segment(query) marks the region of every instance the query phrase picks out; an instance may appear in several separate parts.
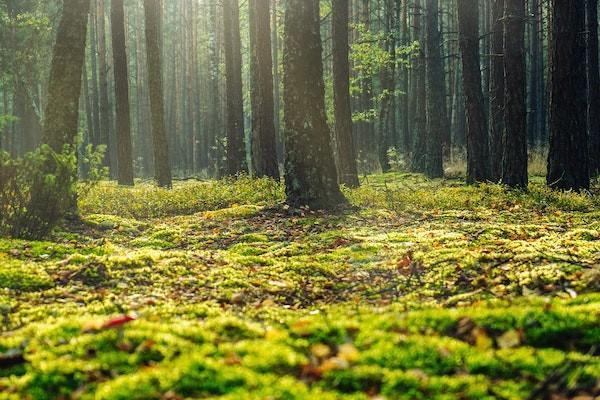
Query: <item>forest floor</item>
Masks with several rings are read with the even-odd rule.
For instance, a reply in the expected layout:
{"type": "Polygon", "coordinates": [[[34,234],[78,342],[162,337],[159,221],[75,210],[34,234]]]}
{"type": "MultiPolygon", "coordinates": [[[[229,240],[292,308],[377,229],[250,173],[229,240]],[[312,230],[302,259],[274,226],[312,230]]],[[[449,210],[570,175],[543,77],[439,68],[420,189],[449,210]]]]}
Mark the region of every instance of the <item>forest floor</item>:
{"type": "Polygon", "coordinates": [[[144,184],[127,190],[106,182],[81,194],[82,222],[59,228],[46,242],[0,239],[0,399],[291,399],[594,399],[600,391],[600,197],[549,192],[540,181],[532,184],[528,193],[511,192],[493,184],[467,188],[459,180],[429,181],[416,175],[390,174],[366,177],[360,189],[345,191],[354,208],[335,214],[284,208],[282,187],[266,180],[180,183],[170,192],[144,184]]]}

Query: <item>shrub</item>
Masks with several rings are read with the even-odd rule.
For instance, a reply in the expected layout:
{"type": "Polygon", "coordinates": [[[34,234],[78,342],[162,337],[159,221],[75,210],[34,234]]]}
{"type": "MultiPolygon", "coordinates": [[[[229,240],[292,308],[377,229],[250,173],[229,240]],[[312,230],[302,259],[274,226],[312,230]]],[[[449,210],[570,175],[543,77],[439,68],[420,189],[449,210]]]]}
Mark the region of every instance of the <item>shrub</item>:
{"type": "Polygon", "coordinates": [[[23,157],[12,159],[5,153],[0,153],[0,234],[29,239],[38,239],[48,234],[68,209],[74,203],[76,194],[76,170],[77,160],[75,154],[66,147],[62,153],[56,153],[47,146],[42,146],[37,150],[27,154],[23,157]]]}

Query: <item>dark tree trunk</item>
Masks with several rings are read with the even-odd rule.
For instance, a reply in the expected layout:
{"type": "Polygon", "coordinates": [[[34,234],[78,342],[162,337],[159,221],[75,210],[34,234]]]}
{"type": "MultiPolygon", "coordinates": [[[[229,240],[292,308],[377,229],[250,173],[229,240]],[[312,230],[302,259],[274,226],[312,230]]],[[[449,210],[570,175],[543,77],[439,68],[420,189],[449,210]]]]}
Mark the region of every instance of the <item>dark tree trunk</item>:
{"type": "Polygon", "coordinates": [[[356,156],[352,131],[352,115],[350,94],[349,43],[349,7],[348,0],[332,0],[332,35],[334,102],[335,124],[335,135],[337,148],[339,179],[341,183],[349,187],[357,187],[359,184],[357,171],[356,156]]]}
{"type": "Polygon", "coordinates": [[[279,180],[279,168],[277,158],[277,140],[275,128],[273,77],[273,67],[271,49],[271,41],[269,4],[271,0],[249,0],[250,18],[251,66],[252,73],[251,94],[252,116],[252,145],[253,165],[255,174],[260,177],[269,177],[279,180]]]}
{"type": "Polygon", "coordinates": [[[325,114],[325,93],[323,76],[322,47],[320,32],[319,0],[286,0],[285,23],[284,72],[283,78],[284,90],[284,114],[286,159],[285,166],[287,202],[294,207],[307,206],[316,209],[331,209],[346,202],[339,188],[330,140],[330,133],[325,114]]]}
{"type": "Polygon", "coordinates": [[[552,0],[552,26],[551,57],[550,143],[547,182],[552,188],[568,190],[579,190],[588,189],[590,185],[588,136],[587,135],[587,104],[585,94],[587,90],[586,67],[586,49],[585,2],[581,0],[552,0]]]}
{"type": "Polygon", "coordinates": [[[482,91],[482,83],[479,53],[479,13],[478,0],[458,0],[459,44],[462,56],[463,76],[463,83],[467,124],[467,183],[470,184],[492,180],[489,156],[489,145],[487,123],[484,107],[484,99],[482,91]]]}
{"type": "Polygon", "coordinates": [[[55,152],[61,152],[65,145],[74,146],[78,130],[79,101],[81,92],[83,64],[85,57],[85,50],[88,14],[90,4],[88,0],[64,0],[63,13],[58,29],[55,47],[53,53],[48,92],[48,99],[43,127],[43,142],[51,147],[55,152]]]}
{"type": "MultiPolygon", "coordinates": [[[[409,69],[407,66],[402,66],[402,88],[403,94],[401,94],[401,116],[402,132],[401,139],[403,155],[408,156],[412,147],[412,138],[409,121],[410,117],[409,108],[409,93],[410,88],[409,69]]],[[[409,23],[408,16],[409,5],[407,1],[402,3],[402,42],[406,47],[410,42],[409,23]]]]}
{"type": "Polygon", "coordinates": [[[443,163],[443,138],[449,127],[447,121],[445,101],[445,83],[441,52],[441,37],[438,20],[439,6],[438,0],[427,0],[426,7],[426,59],[427,65],[426,69],[427,81],[427,127],[426,150],[426,165],[425,172],[428,177],[433,178],[440,178],[444,176],[443,163]]]}
{"type": "Polygon", "coordinates": [[[160,7],[160,0],[144,0],[146,45],[147,59],[148,80],[151,114],[152,131],[154,154],[155,177],[156,181],[159,186],[168,188],[172,187],[172,180],[169,156],[169,148],[165,125],[164,112],[164,107],[161,52],[160,47],[161,27],[160,18],[161,12],[160,7]]]}
{"type": "Polygon", "coordinates": [[[590,170],[593,177],[600,175],[600,74],[598,40],[598,0],[587,0],[587,22],[588,26],[587,30],[589,35],[588,42],[588,96],[589,100],[588,107],[588,114],[590,154],[590,170]]]}
{"type": "Polygon", "coordinates": [[[527,134],[526,90],[526,80],[524,46],[525,34],[525,0],[505,0],[504,28],[505,92],[505,130],[503,144],[503,158],[502,183],[511,187],[522,188],[527,188],[528,183],[527,134]]]}
{"type": "Polygon", "coordinates": [[[113,50],[115,82],[116,110],[116,121],[118,145],[118,178],[119,184],[132,186],[134,182],[131,129],[129,96],[128,65],[125,40],[125,25],[123,0],[112,0],[111,7],[113,50]]]}
{"type": "MultiPolygon", "coordinates": [[[[427,123],[426,112],[427,97],[426,84],[426,64],[424,51],[421,47],[413,61],[413,86],[412,90],[413,96],[413,101],[411,113],[413,122],[413,144],[411,162],[411,169],[415,172],[425,172],[426,164],[426,128],[427,123]]],[[[414,17],[413,26],[414,36],[413,40],[422,42],[421,21],[421,17],[422,9],[420,0],[414,1],[414,17]]]]}
{"type": "Polygon", "coordinates": [[[110,168],[111,177],[114,176],[115,166],[111,164],[112,152],[114,150],[111,145],[110,135],[111,133],[110,111],[108,90],[108,69],[106,57],[107,50],[106,45],[105,16],[105,11],[104,0],[97,0],[97,38],[98,42],[99,94],[100,138],[101,144],[106,145],[106,151],[104,161],[104,165],[110,168]]]}
{"type": "Polygon", "coordinates": [[[491,40],[490,85],[490,149],[491,171],[491,178],[493,182],[499,182],[501,178],[502,174],[503,140],[505,123],[504,119],[505,93],[504,66],[504,25],[503,21],[505,0],[491,0],[492,24],[491,40]]]}
{"type": "Polygon", "coordinates": [[[238,0],[223,0],[224,21],[226,81],[227,105],[227,173],[232,176],[245,172],[244,115],[243,108],[242,67],[241,44],[239,18],[239,7],[238,0]]]}
{"type": "Polygon", "coordinates": [[[541,34],[542,16],[540,13],[540,0],[530,0],[530,14],[533,18],[533,22],[531,26],[530,45],[530,64],[529,91],[528,132],[528,141],[530,147],[541,146],[540,138],[542,129],[542,122],[541,118],[543,111],[542,101],[543,79],[543,71],[542,67],[543,49],[540,39],[541,34]]]}

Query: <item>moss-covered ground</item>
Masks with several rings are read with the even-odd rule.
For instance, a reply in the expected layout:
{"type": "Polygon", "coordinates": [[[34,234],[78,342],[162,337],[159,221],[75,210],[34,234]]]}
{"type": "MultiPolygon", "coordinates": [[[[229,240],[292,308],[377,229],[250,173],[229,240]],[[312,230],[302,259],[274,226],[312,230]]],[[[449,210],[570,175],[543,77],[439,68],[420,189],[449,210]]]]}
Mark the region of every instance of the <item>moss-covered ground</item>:
{"type": "Polygon", "coordinates": [[[353,207],[335,214],[285,208],[282,188],[271,181],[242,178],[237,181],[179,183],[171,192],[143,184],[129,190],[106,183],[80,195],[81,221],[60,228],[45,242],[0,239],[0,399],[287,399],[593,399],[600,394],[600,198],[591,195],[548,192],[541,183],[533,183],[528,193],[511,192],[494,185],[467,188],[461,181],[429,181],[414,175],[390,174],[365,178],[361,189],[345,191],[353,207]]]}

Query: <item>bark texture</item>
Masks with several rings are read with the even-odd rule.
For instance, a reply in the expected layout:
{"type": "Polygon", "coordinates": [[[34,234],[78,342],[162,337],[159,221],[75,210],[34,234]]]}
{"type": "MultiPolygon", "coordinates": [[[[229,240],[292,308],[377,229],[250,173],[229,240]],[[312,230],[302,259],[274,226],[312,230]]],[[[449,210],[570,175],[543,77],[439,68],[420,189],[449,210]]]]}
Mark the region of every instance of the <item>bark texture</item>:
{"type": "Polygon", "coordinates": [[[274,120],[275,122],[273,79],[273,63],[271,51],[271,40],[269,4],[271,0],[250,0],[249,6],[250,14],[250,35],[252,79],[251,92],[252,120],[252,148],[254,173],[260,177],[269,177],[279,180],[279,169],[277,157],[277,140],[274,120]]]}
{"type": "Polygon", "coordinates": [[[134,182],[131,128],[129,93],[128,61],[125,40],[125,30],[124,9],[123,0],[112,0],[111,5],[112,34],[113,46],[114,69],[116,108],[116,123],[118,150],[118,180],[119,184],[132,186],[134,182]]]}
{"type": "Polygon", "coordinates": [[[552,12],[551,61],[550,140],[547,183],[553,188],[567,190],[577,190],[590,189],[587,125],[587,103],[585,94],[587,90],[586,67],[586,49],[585,2],[580,0],[551,0],[552,12]]]}
{"type": "Polygon", "coordinates": [[[590,170],[593,177],[600,176],[600,75],[598,33],[598,0],[587,0],[588,50],[588,96],[589,100],[588,107],[588,120],[590,153],[590,170]]]}
{"type": "Polygon", "coordinates": [[[162,63],[160,45],[161,30],[160,15],[160,0],[144,0],[147,65],[149,84],[149,89],[154,155],[155,178],[159,186],[168,188],[172,186],[172,180],[169,156],[169,148],[165,126],[162,69],[162,63]]]}
{"type": "Polygon", "coordinates": [[[427,0],[426,7],[426,64],[427,116],[426,157],[425,173],[429,178],[440,178],[444,176],[443,163],[443,138],[446,134],[449,127],[446,114],[445,97],[445,83],[441,52],[441,34],[439,28],[439,0],[427,0]]]}
{"type": "Polygon", "coordinates": [[[485,113],[479,52],[479,13],[478,0],[457,0],[459,28],[459,46],[462,54],[463,84],[467,124],[467,183],[470,184],[492,180],[489,156],[489,146],[487,122],[485,113]]]}
{"type": "Polygon", "coordinates": [[[505,84],[504,75],[504,25],[503,21],[504,11],[504,0],[491,0],[492,23],[491,42],[490,83],[490,149],[491,171],[491,179],[495,182],[500,182],[502,171],[503,143],[504,129],[505,84]]]}
{"type": "Polygon", "coordinates": [[[245,151],[244,128],[243,95],[242,80],[242,67],[241,44],[239,17],[239,5],[238,0],[223,0],[225,53],[226,78],[227,118],[227,174],[233,176],[245,172],[245,151]]]}
{"type": "Polygon", "coordinates": [[[527,132],[526,91],[526,78],[524,49],[525,31],[525,0],[505,0],[504,30],[505,88],[505,122],[506,126],[503,143],[503,158],[502,183],[510,187],[527,188],[528,183],[527,132]]]}
{"type": "Polygon", "coordinates": [[[359,183],[357,170],[356,155],[352,130],[352,115],[350,93],[349,42],[349,7],[348,0],[332,0],[332,35],[334,102],[335,126],[335,136],[337,148],[339,180],[343,184],[349,187],[358,187],[359,183]]]}
{"type": "Polygon", "coordinates": [[[325,114],[325,97],[320,29],[319,0],[286,0],[284,44],[284,72],[283,76],[284,94],[284,120],[286,157],[285,164],[286,192],[288,204],[295,207],[306,206],[316,209],[331,209],[346,202],[339,188],[337,176],[330,140],[330,133],[325,114]]]}
{"type": "Polygon", "coordinates": [[[53,150],[58,152],[62,151],[65,145],[74,145],[78,129],[79,100],[81,92],[83,63],[84,63],[85,50],[89,4],[89,0],[64,0],[63,13],[58,29],[53,55],[48,92],[48,101],[45,113],[43,132],[43,142],[49,145],[53,150]]]}

